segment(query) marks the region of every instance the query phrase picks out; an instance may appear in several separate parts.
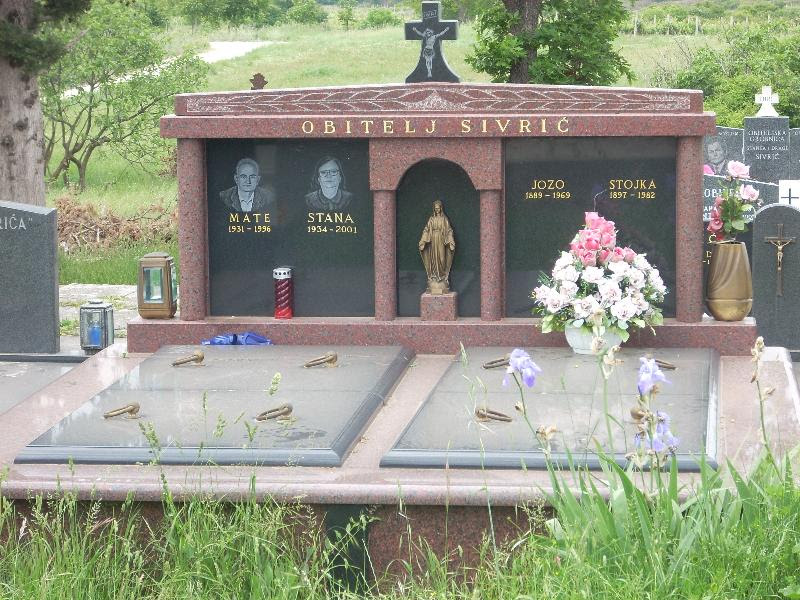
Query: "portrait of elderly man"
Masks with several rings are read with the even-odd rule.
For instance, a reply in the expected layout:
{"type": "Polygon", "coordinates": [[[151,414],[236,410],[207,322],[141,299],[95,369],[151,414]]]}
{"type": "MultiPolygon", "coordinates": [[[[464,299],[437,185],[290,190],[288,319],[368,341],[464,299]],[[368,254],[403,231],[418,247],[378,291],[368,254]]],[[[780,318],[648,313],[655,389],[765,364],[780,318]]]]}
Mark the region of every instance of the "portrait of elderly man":
{"type": "Polygon", "coordinates": [[[329,156],[325,156],[317,162],[311,180],[311,192],[304,196],[308,208],[317,211],[340,211],[346,209],[353,199],[353,194],[345,189],[346,182],[340,161],[336,158],[329,156]]]}
{"type": "Polygon", "coordinates": [[[708,162],[704,164],[704,174],[715,175],[728,175],[727,166],[730,160],[727,156],[723,141],[717,138],[711,138],[706,144],[706,154],[708,162]]]}
{"type": "Polygon", "coordinates": [[[242,158],[237,162],[234,175],[235,186],[220,192],[220,198],[229,209],[238,212],[266,212],[273,207],[275,200],[275,193],[271,188],[259,186],[261,180],[259,164],[251,158],[242,158]]]}

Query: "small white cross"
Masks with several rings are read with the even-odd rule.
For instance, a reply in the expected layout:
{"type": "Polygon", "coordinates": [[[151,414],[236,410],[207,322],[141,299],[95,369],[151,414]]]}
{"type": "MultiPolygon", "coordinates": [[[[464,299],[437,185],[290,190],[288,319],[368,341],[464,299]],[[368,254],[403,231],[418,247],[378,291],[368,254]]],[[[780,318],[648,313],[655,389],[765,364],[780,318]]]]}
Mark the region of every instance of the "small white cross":
{"type": "Polygon", "coordinates": [[[756,94],[754,103],[762,105],[756,116],[759,117],[776,117],[780,116],[776,111],[773,105],[779,103],[779,98],[778,94],[773,94],[771,86],[763,86],[760,94],[756,94]]]}
{"type": "Polygon", "coordinates": [[[800,180],[779,180],[779,203],[792,205],[796,206],[800,205],[800,180]]]}

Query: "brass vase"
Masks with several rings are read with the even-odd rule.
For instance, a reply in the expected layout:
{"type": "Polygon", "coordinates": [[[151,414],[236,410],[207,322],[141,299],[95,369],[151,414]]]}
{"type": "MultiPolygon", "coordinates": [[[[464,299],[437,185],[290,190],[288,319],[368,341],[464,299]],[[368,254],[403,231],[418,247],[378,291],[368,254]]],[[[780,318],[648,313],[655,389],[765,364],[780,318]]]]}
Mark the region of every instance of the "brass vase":
{"type": "Polygon", "coordinates": [[[709,265],[707,279],[706,302],[709,310],[715,319],[721,321],[739,321],[745,318],[751,310],[753,293],[751,273],[747,249],[744,243],[732,241],[714,243],[709,265]]]}

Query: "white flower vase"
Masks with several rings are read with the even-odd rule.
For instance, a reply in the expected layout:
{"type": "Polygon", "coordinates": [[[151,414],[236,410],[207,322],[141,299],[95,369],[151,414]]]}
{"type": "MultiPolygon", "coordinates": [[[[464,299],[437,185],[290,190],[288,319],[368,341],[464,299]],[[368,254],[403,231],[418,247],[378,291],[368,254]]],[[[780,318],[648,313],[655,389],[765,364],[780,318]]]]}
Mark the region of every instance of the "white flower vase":
{"type": "MultiPolygon", "coordinates": [[[[591,330],[583,327],[577,327],[570,324],[565,325],[565,334],[567,342],[574,352],[578,354],[590,355],[594,354],[592,347],[594,336],[591,330]]],[[[604,347],[608,348],[619,345],[622,341],[620,336],[614,332],[606,330],[602,337],[604,343],[604,347]]]]}

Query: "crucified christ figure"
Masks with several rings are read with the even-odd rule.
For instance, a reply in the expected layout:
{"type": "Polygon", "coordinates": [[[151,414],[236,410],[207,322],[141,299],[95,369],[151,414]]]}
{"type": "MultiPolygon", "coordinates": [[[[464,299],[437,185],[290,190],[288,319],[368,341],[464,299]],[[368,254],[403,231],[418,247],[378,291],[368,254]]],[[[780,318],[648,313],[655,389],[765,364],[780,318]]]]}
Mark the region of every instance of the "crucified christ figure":
{"type": "Polygon", "coordinates": [[[432,78],[432,64],[435,53],[434,47],[436,40],[447,32],[450,28],[449,26],[437,34],[434,34],[433,29],[427,28],[421,32],[414,27],[413,30],[416,34],[421,36],[423,40],[423,49],[422,53],[425,60],[428,76],[428,78],[432,78]]]}

